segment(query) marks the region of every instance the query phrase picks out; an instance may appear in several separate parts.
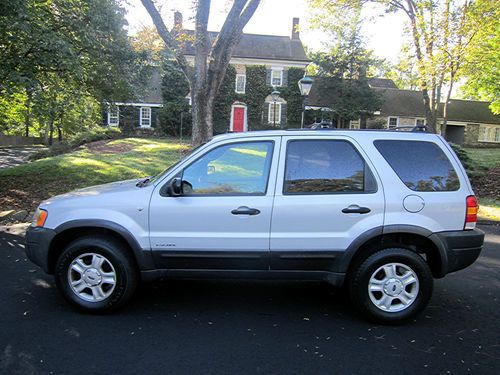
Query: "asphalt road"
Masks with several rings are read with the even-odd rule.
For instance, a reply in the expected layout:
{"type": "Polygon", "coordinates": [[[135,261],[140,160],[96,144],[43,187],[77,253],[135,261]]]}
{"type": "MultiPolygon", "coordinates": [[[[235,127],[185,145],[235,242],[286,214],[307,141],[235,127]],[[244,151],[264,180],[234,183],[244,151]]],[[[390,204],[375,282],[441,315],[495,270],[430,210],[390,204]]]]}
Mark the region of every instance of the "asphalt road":
{"type": "Polygon", "coordinates": [[[434,295],[426,311],[415,321],[402,326],[388,327],[371,324],[362,320],[339,291],[320,283],[245,281],[182,281],[158,283],[143,287],[129,307],[113,316],[95,316],[78,313],[64,302],[54,287],[52,279],[25,259],[21,237],[0,232],[0,374],[241,374],[252,373],[275,374],[346,374],[383,373],[416,374],[500,374],[500,227],[482,226],[487,233],[485,249],[476,263],[469,268],[436,281],[434,295]]]}

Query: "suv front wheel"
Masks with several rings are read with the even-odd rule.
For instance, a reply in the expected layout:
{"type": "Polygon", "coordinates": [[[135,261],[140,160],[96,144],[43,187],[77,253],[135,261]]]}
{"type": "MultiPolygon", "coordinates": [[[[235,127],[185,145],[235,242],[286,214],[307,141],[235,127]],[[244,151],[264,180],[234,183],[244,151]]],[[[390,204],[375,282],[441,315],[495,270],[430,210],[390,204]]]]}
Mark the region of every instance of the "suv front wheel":
{"type": "Polygon", "coordinates": [[[351,271],[349,286],[349,293],[353,303],[364,315],[373,320],[383,323],[396,323],[410,319],[423,310],[428,303],[432,293],[433,285],[433,279],[432,274],[425,260],[417,254],[409,250],[401,248],[389,248],[380,251],[370,256],[351,271]]]}
{"type": "Polygon", "coordinates": [[[87,236],[78,239],[69,244],[63,251],[56,263],[55,277],[56,285],[67,300],[81,309],[91,312],[102,312],[112,310],[121,306],[130,299],[137,286],[138,280],[137,270],[134,263],[121,243],[111,238],[100,236],[87,236]]]}

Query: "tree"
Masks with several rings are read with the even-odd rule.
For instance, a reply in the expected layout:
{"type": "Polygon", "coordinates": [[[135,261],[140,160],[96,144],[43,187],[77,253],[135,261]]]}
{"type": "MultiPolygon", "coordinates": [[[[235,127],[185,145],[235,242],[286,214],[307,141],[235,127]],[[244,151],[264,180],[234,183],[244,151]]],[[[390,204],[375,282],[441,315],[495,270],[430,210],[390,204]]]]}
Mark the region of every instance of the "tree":
{"type": "Polygon", "coordinates": [[[385,71],[382,75],[386,78],[391,79],[395,83],[398,88],[410,90],[416,90],[419,86],[419,79],[417,70],[414,62],[415,56],[411,52],[409,47],[406,43],[402,48],[396,64],[385,62],[386,67],[385,71]]]}
{"type": "Polygon", "coordinates": [[[490,107],[493,113],[500,114],[500,27],[499,23],[500,17],[500,8],[497,2],[492,0],[478,0],[471,4],[470,15],[472,22],[472,27],[476,28],[477,32],[476,36],[472,41],[468,50],[465,55],[464,73],[463,74],[465,81],[461,91],[463,96],[470,99],[486,100],[492,102],[490,107]]]}
{"type": "Polygon", "coordinates": [[[354,9],[349,16],[338,21],[321,19],[315,26],[322,28],[330,34],[330,38],[324,46],[328,48],[328,52],[314,52],[309,54],[314,64],[310,69],[316,76],[329,77],[328,83],[324,82],[324,89],[332,93],[332,101],[331,105],[337,118],[337,123],[339,127],[350,120],[361,119],[361,128],[366,127],[366,118],[375,111],[380,109],[381,101],[380,95],[369,87],[367,79],[374,71],[376,66],[383,62],[374,57],[372,51],[366,49],[360,30],[362,21],[359,9],[354,9]]]}
{"type": "MultiPolygon", "coordinates": [[[[338,19],[345,18],[345,9],[358,9],[369,3],[381,4],[386,12],[400,12],[406,16],[409,22],[409,31],[419,78],[419,85],[422,92],[426,116],[427,126],[433,131],[437,131],[437,116],[439,112],[441,93],[444,84],[448,85],[447,98],[451,93],[453,86],[462,69],[465,52],[476,34],[477,29],[470,27],[469,13],[471,0],[331,0],[310,0],[315,7],[323,7],[326,12],[338,19]]],[[[445,103],[445,119],[446,117],[446,101],[445,103]]]]}
{"type": "MultiPolygon", "coordinates": [[[[33,125],[40,130],[45,129],[49,135],[53,133],[53,127],[66,122],[55,119],[60,107],[65,112],[77,110],[81,112],[81,124],[86,123],[88,111],[76,101],[97,103],[107,100],[126,99],[130,93],[130,77],[134,76],[136,55],[132,49],[125,28],[124,10],[119,0],[55,0],[49,1],[27,0],[7,0],[0,3],[0,96],[7,101],[11,98],[24,98],[24,110],[20,105],[17,110],[25,112],[25,135],[33,125]]],[[[11,126],[7,126],[10,132],[16,130],[11,126]]]]}
{"type": "Polygon", "coordinates": [[[183,35],[182,30],[168,30],[157,8],[152,0],[141,0],[152,19],[160,36],[169,50],[173,55],[189,83],[192,102],[192,145],[198,145],[208,140],[213,135],[213,117],[214,101],[220,86],[223,81],[233,51],[241,37],[243,29],[255,12],[261,0],[234,0],[221,30],[212,43],[207,29],[210,10],[211,0],[196,0],[195,5],[195,27],[193,43],[195,49],[194,68],[189,65],[184,55],[181,41],[176,36],[183,35]]]}

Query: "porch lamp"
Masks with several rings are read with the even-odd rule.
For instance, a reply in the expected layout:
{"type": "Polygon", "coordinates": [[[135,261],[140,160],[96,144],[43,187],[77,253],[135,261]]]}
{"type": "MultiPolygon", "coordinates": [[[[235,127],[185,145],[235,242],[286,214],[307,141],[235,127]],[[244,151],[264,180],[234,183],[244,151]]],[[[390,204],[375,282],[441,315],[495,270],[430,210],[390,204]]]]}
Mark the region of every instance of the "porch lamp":
{"type": "Polygon", "coordinates": [[[299,89],[301,94],[303,98],[303,104],[301,122],[301,128],[305,127],[304,126],[305,108],[305,103],[306,99],[309,94],[312,87],[313,81],[312,77],[305,76],[299,80],[298,83],[299,89]]]}
{"type": "Polygon", "coordinates": [[[276,124],[276,104],[279,98],[280,94],[280,92],[276,90],[274,90],[271,94],[271,95],[273,102],[273,124],[274,128],[276,124]]]}

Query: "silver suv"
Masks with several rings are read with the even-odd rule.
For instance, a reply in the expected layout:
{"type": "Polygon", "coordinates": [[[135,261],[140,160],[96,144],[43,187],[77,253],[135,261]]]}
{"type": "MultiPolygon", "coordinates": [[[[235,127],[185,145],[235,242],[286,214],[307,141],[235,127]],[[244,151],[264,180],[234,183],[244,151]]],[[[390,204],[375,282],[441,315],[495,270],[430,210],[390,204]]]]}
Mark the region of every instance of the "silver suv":
{"type": "Polygon", "coordinates": [[[345,285],[355,306],[369,318],[386,323],[402,321],[413,317],[427,305],[433,289],[433,280],[468,266],[478,259],[485,235],[475,228],[478,206],[464,168],[446,141],[440,136],[418,132],[325,130],[236,133],[217,136],[176,164],[155,177],[114,183],[82,189],[47,200],[39,206],[27,235],[27,254],[30,259],[50,274],[54,274],[57,286],[68,301],[84,310],[98,312],[119,307],[129,300],[140,280],[190,277],[320,279],[337,286],[345,285]]]}

